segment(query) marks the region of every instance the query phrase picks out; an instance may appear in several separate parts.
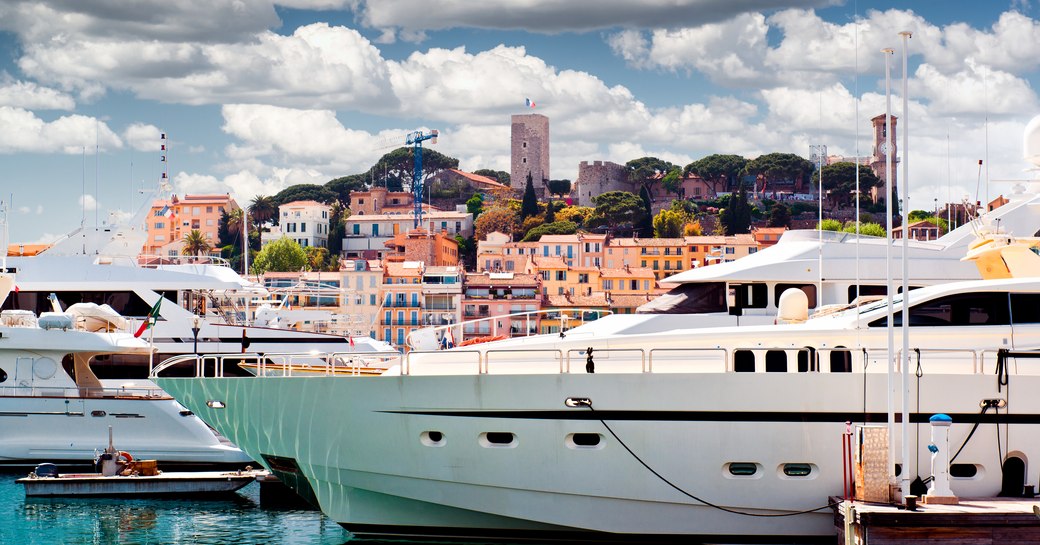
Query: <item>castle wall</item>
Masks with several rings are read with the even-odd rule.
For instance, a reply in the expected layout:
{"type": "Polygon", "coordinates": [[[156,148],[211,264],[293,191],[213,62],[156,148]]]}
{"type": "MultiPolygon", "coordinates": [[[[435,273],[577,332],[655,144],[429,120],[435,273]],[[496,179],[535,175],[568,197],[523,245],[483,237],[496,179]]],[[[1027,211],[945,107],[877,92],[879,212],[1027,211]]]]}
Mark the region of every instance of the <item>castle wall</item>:
{"type": "Polygon", "coordinates": [[[576,204],[580,206],[594,206],[593,197],[609,191],[626,191],[633,192],[634,185],[628,181],[627,170],[624,166],[612,162],[594,161],[591,164],[587,161],[582,161],[579,166],[578,176],[571,194],[575,199],[576,204]]]}

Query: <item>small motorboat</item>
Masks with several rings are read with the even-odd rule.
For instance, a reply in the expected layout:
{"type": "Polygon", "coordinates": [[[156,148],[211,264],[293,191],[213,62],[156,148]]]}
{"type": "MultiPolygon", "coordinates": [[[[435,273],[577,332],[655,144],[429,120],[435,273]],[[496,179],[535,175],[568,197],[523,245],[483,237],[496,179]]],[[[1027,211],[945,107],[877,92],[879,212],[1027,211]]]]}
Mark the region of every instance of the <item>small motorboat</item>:
{"type": "Polygon", "coordinates": [[[16,481],[24,486],[26,497],[91,497],[190,496],[234,493],[256,479],[268,475],[266,470],[253,470],[249,465],[240,471],[178,472],[165,473],[159,470],[155,460],[135,460],[129,453],[115,449],[112,439],[112,431],[109,427],[109,446],[94,460],[98,473],[77,473],[61,474],[54,463],[41,463],[27,476],[16,481]]]}

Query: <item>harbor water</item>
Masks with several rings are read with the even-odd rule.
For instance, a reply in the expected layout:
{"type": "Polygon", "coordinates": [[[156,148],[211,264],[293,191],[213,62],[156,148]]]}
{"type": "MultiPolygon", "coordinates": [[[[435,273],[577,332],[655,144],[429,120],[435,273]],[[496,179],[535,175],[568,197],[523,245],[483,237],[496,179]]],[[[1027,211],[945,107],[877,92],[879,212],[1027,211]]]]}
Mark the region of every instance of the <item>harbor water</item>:
{"type": "Polygon", "coordinates": [[[28,472],[0,472],[0,512],[5,514],[0,525],[0,544],[94,544],[98,545],[135,544],[204,544],[208,545],[241,544],[343,545],[351,535],[318,511],[274,509],[259,506],[259,484],[253,483],[225,499],[190,499],[26,498],[22,486],[14,481],[28,472]]]}

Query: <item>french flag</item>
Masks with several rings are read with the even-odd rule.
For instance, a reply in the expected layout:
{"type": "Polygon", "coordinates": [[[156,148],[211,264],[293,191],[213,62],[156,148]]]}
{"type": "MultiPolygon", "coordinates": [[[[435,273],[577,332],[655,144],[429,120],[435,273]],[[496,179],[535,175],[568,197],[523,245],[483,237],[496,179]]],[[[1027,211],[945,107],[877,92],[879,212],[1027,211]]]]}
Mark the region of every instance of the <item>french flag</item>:
{"type": "Polygon", "coordinates": [[[535,102],[534,102],[529,98],[525,98],[525,102],[527,107],[530,108],[535,108],[536,106],[535,102]]]}

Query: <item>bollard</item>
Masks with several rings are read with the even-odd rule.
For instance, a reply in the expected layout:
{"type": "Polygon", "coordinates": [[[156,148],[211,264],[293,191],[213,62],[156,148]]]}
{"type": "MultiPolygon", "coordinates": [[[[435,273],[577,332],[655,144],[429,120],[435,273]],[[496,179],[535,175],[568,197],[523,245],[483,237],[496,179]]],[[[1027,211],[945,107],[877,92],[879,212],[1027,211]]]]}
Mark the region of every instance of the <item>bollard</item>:
{"type": "Polygon", "coordinates": [[[925,504],[958,504],[958,499],[950,488],[949,465],[949,431],[952,424],[952,418],[945,414],[935,414],[929,420],[931,427],[931,443],[927,446],[932,455],[931,461],[932,465],[932,480],[924,500],[925,504]]]}

